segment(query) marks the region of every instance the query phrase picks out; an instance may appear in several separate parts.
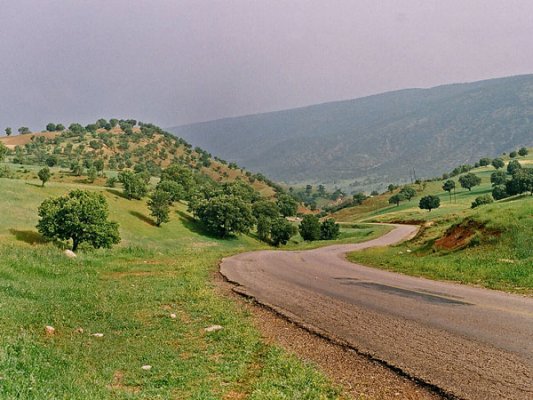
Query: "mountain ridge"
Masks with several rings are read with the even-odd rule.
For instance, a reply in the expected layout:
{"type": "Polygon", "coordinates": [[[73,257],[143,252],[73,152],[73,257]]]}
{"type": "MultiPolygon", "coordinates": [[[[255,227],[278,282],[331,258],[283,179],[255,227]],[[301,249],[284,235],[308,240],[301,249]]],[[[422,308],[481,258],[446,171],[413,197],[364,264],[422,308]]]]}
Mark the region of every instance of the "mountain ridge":
{"type": "Polygon", "coordinates": [[[348,100],[329,102],[286,110],[228,118],[169,128],[172,133],[248,168],[268,174],[275,179],[290,182],[312,181],[325,183],[343,181],[400,181],[408,179],[410,171],[415,167],[420,177],[429,177],[464,163],[472,163],[484,156],[494,156],[517,147],[533,145],[533,74],[464,83],[442,85],[426,89],[404,89],[348,100]]]}

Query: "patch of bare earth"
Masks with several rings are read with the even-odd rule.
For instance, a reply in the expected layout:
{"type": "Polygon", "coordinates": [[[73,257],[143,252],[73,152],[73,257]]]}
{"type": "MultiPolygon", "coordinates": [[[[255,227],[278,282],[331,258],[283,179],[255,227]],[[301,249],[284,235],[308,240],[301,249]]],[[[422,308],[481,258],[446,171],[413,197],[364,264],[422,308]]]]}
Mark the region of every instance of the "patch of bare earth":
{"type": "Polygon", "coordinates": [[[234,286],[226,280],[217,272],[215,279],[217,288],[223,295],[232,297],[251,313],[254,323],[261,333],[265,341],[279,346],[306,362],[310,362],[314,364],[336,384],[342,388],[344,396],[351,399],[404,399],[408,400],[431,399],[441,399],[442,397],[408,379],[398,374],[389,368],[358,353],[353,350],[313,334],[266,308],[250,301],[232,291],[234,286]]]}

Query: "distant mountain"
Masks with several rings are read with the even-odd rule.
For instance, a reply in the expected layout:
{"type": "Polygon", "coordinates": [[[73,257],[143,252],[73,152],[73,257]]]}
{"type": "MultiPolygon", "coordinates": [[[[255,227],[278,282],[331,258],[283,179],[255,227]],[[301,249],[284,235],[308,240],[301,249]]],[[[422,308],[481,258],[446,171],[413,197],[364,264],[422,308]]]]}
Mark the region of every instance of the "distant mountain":
{"type": "Polygon", "coordinates": [[[460,164],[473,163],[483,156],[495,156],[522,146],[533,146],[533,74],[461,84],[446,85],[428,89],[407,89],[351,100],[327,103],[307,107],[219,120],[169,128],[171,132],[226,159],[286,182],[310,181],[327,183],[365,178],[375,181],[395,181],[408,179],[410,170],[415,169],[418,177],[429,177],[438,175],[460,164]]]}

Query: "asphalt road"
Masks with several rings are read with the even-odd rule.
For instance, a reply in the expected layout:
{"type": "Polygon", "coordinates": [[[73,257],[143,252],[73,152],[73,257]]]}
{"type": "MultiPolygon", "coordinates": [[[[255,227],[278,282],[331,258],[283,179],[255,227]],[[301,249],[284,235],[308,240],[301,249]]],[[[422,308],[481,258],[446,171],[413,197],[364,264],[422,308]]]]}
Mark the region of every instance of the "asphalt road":
{"type": "Polygon", "coordinates": [[[349,252],[375,246],[383,246],[399,242],[415,234],[417,227],[398,224],[393,231],[377,239],[359,244],[337,245],[306,251],[263,251],[240,254],[223,260],[220,269],[225,278],[239,286],[234,290],[252,297],[307,328],[334,338],[368,355],[438,388],[455,397],[467,399],[533,399],[533,299],[496,291],[402,275],[351,263],[345,260],[344,255],[349,252]]]}

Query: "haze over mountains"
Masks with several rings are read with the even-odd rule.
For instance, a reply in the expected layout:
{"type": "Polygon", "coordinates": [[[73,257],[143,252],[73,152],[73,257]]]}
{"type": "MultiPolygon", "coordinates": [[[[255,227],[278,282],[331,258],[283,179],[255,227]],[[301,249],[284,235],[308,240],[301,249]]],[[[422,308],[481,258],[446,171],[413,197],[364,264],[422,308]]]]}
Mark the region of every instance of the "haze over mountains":
{"type": "Polygon", "coordinates": [[[436,176],[461,164],[474,162],[485,156],[495,156],[522,146],[533,146],[533,74],[461,84],[444,85],[429,89],[406,89],[352,100],[326,103],[307,107],[219,120],[169,128],[171,132],[221,157],[255,171],[263,172],[274,179],[289,182],[315,182],[328,183],[359,180],[366,183],[408,180],[413,167],[418,177],[436,176]]]}

